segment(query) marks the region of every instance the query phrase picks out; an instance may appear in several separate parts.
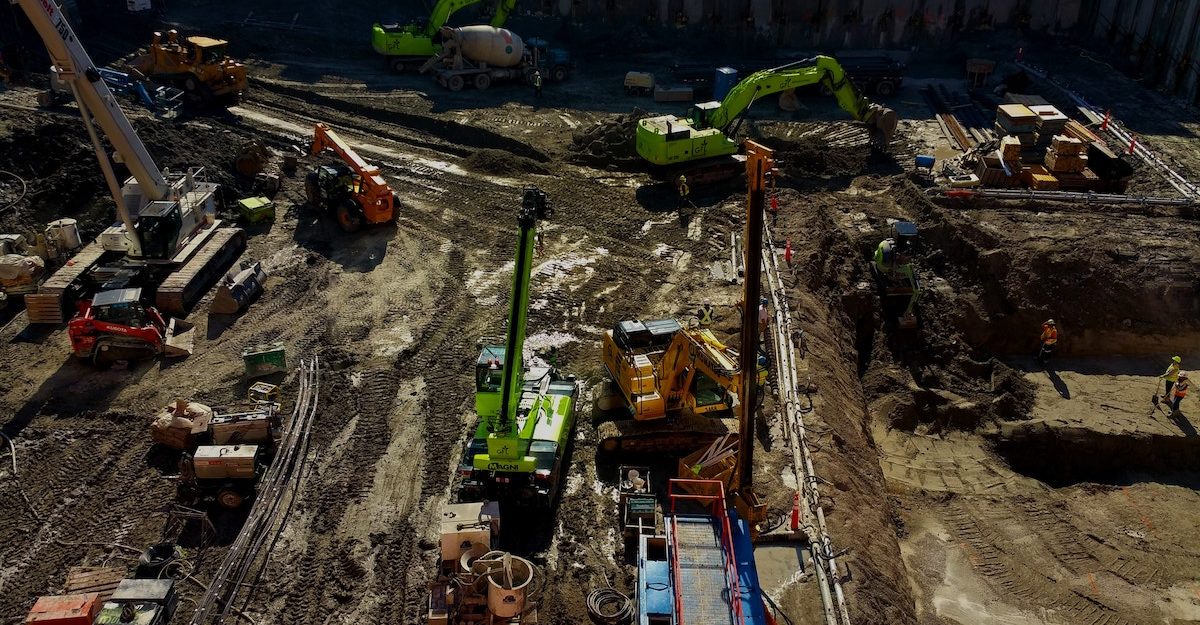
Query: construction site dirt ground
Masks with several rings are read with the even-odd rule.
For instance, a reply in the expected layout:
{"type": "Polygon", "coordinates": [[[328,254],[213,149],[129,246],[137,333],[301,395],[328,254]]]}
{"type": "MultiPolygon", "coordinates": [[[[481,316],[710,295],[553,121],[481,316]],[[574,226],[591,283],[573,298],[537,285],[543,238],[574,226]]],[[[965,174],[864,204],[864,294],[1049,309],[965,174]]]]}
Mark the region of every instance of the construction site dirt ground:
{"type": "MultiPolygon", "coordinates": [[[[557,214],[545,224],[533,280],[529,347],[578,376],[585,389],[566,489],[552,519],[504,537],[544,569],[543,623],[584,623],[587,591],[609,584],[630,592],[633,577],[618,540],[612,467],[598,463],[589,400],[603,379],[599,335],[619,319],[688,316],[706,298],[718,305],[717,334],[735,337],[740,289],[714,269],[730,257],[730,235],[741,230],[745,199],[736,189],[699,198],[682,212],[672,190],[652,183],[627,144],[633,108],[675,111],[619,92],[624,63],[592,60],[537,102],[524,86],[448,94],[419,76],[390,76],[367,54],[317,62],[268,33],[251,59],[251,89],[230,113],[164,122],[134,110],[135,125],[161,166],[202,165],[226,187],[226,205],[249,188],[229,167],[242,142],[253,139],[301,158],[300,174],[285,178],[273,224],[249,226],[249,258],[262,260],[270,275],[263,297],[237,318],[207,315],[207,298],[190,317],[199,334],[194,356],[100,371],[71,357],[65,330],[30,326],[11,308],[0,317],[0,409],[17,449],[18,475],[0,465],[0,623],[19,622],[37,596],[59,591],[70,565],[132,565],[140,549],[161,539],[175,488],[152,456],[147,424],[157,410],[177,398],[227,406],[246,395],[241,350],[250,345],[283,340],[290,362],[318,357],[323,375],[309,474],[269,568],[245,607],[257,623],[419,623],[437,552],[436,517],[454,492],[454,470],[473,418],[472,370],[480,339],[503,334],[521,187],[534,185],[548,192],[557,214]],[[302,156],[314,121],[327,122],[381,168],[403,202],[397,223],[349,235],[305,205],[302,174],[326,158],[302,156]]],[[[803,332],[802,376],[812,391],[806,416],[830,527],[854,623],[1052,623],[1097,625],[1200,622],[1200,411],[1189,397],[1176,417],[1152,409],[1155,378],[1173,354],[1198,363],[1200,225],[1191,212],[1169,207],[931,201],[912,180],[911,155],[949,149],[913,83],[889,101],[904,117],[892,159],[870,156],[866,135],[825,101],[805,101],[807,118],[796,120],[763,106],[754,133],[778,148],[780,217],[771,232],[794,251],[785,294],[803,332]],[[891,218],[911,218],[922,228],[922,327],[913,335],[882,320],[866,261],[891,218]],[[1044,371],[1031,361],[1041,320],[1058,319],[1062,348],[1044,371]]],[[[86,240],[107,225],[113,208],[74,107],[37,111],[34,87],[0,92],[0,166],[26,182],[23,197],[0,218],[1,231],[37,229],[59,216],[78,217],[86,240]]],[[[1111,100],[1115,114],[1194,181],[1200,176],[1195,117],[1128,81],[1112,76],[1093,99],[1111,100]]],[[[773,402],[767,402],[756,475],[774,513],[786,514],[796,486],[773,402]]],[[[810,561],[798,575],[775,553],[764,559],[764,586],[795,624],[823,619],[810,561]]],[[[240,519],[218,517],[216,545],[188,551],[192,574],[200,583],[211,577],[240,519]]],[[[1168,195],[1167,184],[1139,165],[1133,185],[1138,194],[1168,195]]],[[[956,74],[933,63],[929,79],[956,74]]],[[[202,592],[185,583],[183,606],[202,592]]],[[[1061,71],[1090,75],[1073,61],[1061,71]]]]}

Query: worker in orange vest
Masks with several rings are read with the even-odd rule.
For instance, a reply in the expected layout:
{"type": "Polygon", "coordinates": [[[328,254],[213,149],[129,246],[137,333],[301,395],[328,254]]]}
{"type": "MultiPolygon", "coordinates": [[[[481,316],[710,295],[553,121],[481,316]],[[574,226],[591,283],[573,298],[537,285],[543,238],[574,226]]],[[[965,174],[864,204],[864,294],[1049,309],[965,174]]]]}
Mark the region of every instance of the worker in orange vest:
{"type": "Polygon", "coordinates": [[[1054,319],[1049,319],[1042,324],[1042,332],[1040,336],[1041,347],[1035,359],[1039,365],[1044,366],[1046,362],[1055,349],[1058,337],[1058,333],[1054,319]]]}
{"type": "Polygon", "coordinates": [[[1180,372],[1176,383],[1173,388],[1172,411],[1178,412],[1182,401],[1187,395],[1189,384],[1188,374],[1185,372],[1180,372]]]}

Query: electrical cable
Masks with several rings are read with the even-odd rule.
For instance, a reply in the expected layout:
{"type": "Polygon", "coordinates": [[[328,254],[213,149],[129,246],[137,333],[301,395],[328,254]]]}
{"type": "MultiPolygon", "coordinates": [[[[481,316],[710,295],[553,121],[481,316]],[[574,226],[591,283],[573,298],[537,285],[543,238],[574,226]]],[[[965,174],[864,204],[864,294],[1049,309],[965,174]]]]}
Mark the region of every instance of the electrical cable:
{"type": "Polygon", "coordinates": [[[0,170],[0,174],[11,176],[17,180],[21,185],[21,191],[20,195],[4,206],[0,208],[0,213],[11,209],[18,203],[25,198],[28,191],[28,184],[22,177],[10,171],[4,170],[0,170]]]}
{"type": "Polygon", "coordinates": [[[624,625],[633,621],[634,613],[631,600],[624,594],[610,587],[598,588],[589,593],[586,600],[589,617],[599,625],[624,625]]]}

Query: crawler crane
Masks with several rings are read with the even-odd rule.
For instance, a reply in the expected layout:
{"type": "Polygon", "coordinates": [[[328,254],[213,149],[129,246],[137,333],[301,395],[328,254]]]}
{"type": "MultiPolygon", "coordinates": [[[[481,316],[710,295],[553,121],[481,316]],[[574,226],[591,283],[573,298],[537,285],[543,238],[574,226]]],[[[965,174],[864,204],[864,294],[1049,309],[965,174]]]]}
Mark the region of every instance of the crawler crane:
{"type": "Polygon", "coordinates": [[[60,81],[68,86],[75,98],[121,222],[109,228],[40,286],[38,293],[25,296],[30,323],[62,323],[65,310],[78,299],[78,322],[69,328],[76,355],[103,361],[134,355],[162,353],[172,331],[162,314],[182,316],[245,248],[245,232],[235,228],[223,228],[215,217],[214,194],[219,185],[205,182],[201,168],[167,175],[157,167],[99,72],[76,37],[62,12],[49,0],[17,0],[43,40],[60,81]],[[119,184],[96,125],[133,176],[119,184]],[[96,298],[120,314],[101,324],[91,308],[96,298]],[[134,321],[145,331],[141,341],[131,340],[134,321]],[[125,315],[132,310],[146,314],[125,315]]]}

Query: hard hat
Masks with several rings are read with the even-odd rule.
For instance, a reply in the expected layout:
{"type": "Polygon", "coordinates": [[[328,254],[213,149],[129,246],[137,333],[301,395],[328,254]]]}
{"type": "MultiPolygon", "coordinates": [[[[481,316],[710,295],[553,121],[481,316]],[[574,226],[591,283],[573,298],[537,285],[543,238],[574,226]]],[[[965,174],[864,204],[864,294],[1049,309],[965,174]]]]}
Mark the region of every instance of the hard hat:
{"type": "Polygon", "coordinates": [[[769,301],[767,297],[762,297],[760,301],[760,304],[764,306],[768,305],[769,301]]]}
{"type": "Polygon", "coordinates": [[[1174,356],[1171,360],[1175,363],[1181,363],[1181,357],[1179,356],[1174,356]]]}
{"type": "Polygon", "coordinates": [[[1055,326],[1056,324],[1054,320],[1053,319],[1049,319],[1044,323],[1047,325],[1055,326]]]}
{"type": "Polygon", "coordinates": [[[1188,379],[1188,375],[1187,372],[1183,372],[1181,371],[1178,376],[1179,379],[1188,379]]]}
{"type": "Polygon", "coordinates": [[[710,299],[706,299],[703,301],[703,305],[707,306],[711,306],[712,305],[712,301],[710,299]]]}

